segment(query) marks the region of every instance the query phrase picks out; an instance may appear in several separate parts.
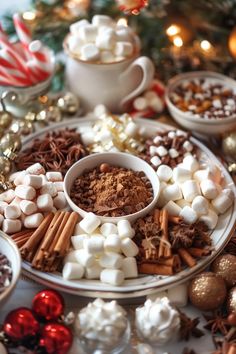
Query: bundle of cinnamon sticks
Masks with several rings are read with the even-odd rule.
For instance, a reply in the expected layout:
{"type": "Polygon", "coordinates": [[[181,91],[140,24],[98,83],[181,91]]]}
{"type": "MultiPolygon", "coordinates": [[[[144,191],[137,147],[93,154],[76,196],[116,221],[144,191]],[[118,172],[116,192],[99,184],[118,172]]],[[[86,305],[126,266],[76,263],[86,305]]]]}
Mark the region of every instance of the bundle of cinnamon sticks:
{"type": "Polygon", "coordinates": [[[70,248],[70,239],[73,233],[75,226],[80,216],[74,212],[58,211],[54,214],[52,213],[48,213],[39,227],[33,231],[28,230],[22,231],[12,236],[19,248],[23,259],[31,263],[32,267],[42,271],[51,272],[57,270],[63,258],[70,248]]]}

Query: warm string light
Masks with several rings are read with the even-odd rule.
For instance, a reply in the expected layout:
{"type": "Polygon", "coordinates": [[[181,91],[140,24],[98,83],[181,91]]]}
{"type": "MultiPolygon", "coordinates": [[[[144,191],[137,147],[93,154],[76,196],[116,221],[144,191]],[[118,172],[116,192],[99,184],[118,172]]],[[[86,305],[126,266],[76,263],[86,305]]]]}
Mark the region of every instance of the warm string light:
{"type": "Polygon", "coordinates": [[[207,40],[203,40],[200,42],[200,46],[203,51],[208,52],[212,49],[212,47],[211,43],[207,40]]]}
{"type": "Polygon", "coordinates": [[[23,13],[22,16],[24,20],[29,21],[34,21],[36,17],[36,13],[31,11],[27,11],[23,13]]]}
{"type": "Polygon", "coordinates": [[[172,24],[166,29],[166,33],[169,38],[170,41],[172,41],[175,47],[179,48],[183,46],[183,40],[181,36],[180,37],[181,29],[178,25],[174,24],[172,24]]]}
{"type": "Polygon", "coordinates": [[[123,26],[127,27],[128,26],[128,22],[126,18],[120,18],[119,20],[118,18],[117,25],[119,26],[123,26]]]}
{"type": "Polygon", "coordinates": [[[180,27],[174,24],[170,26],[166,29],[166,34],[170,37],[174,36],[180,33],[180,27]]]}
{"type": "Polygon", "coordinates": [[[180,36],[176,36],[173,38],[173,42],[174,46],[178,47],[179,48],[183,46],[183,41],[181,37],[180,36]]]}

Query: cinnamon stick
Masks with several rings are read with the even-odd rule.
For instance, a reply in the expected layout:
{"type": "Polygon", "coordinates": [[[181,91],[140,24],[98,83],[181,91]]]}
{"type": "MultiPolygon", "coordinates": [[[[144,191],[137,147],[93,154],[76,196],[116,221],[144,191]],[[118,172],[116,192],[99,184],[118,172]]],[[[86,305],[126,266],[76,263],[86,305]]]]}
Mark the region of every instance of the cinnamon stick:
{"type": "Polygon", "coordinates": [[[178,253],[180,257],[183,261],[184,263],[190,267],[192,267],[196,265],[196,261],[187,250],[183,248],[179,248],[178,251],[178,253]]]}
{"type": "Polygon", "coordinates": [[[174,274],[173,269],[174,268],[168,265],[159,264],[147,263],[143,263],[139,265],[138,268],[139,273],[145,274],[149,274],[166,275],[172,275],[174,274]]]}
{"type": "Polygon", "coordinates": [[[201,257],[209,255],[211,253],[210,249],[194,248],[189,248],[188,251],[193,257],[197,258],[201,258],[201,257]]]}
{"type": "Polygon", "coordinates": [[[182,218],[178,216],[168,215],[168,218],[169,222],[176,224],[178,224],[182,221],[184,220],[182,218]]]}
{"type": "Polygon", "coordinates": [[[63,211],[58,211],[60,212],[56,212],[53,219],[52,220],[44,237],[43,240],[42,244],[40,246],[41,251],[44,251],[48,249],[53,241],[53,240],[56,235],[57,231],[60,226],[64,216],[65,212],[63,211]]]}
{"type": "Polygon", "coordinates": [[[22,247],[28,240],[30,236],[31,235],[22,235],[22,236],[15,240],[15,242],[18,248],[22,247]]]}
{"type": "Polygon", "coordinates": [[[70,239],[73,233],[76,223],[78,222],[79,216],[76,212],[72,212],[69,217],[63,230],[57,242],[54,250],[56,254],[61,255],[59,256],[64,256],[66,252],[67,246],[68,248],[68,243],[70,243],[70,239]]]}
{"type": "Polygon", "coordinates": [[[162,209],[160,213],[160,219],[162,232],[162,236],[159,247],[158,256],[159,258],[164,257],[169,258],[167,257],[171,257],[172,254],[171,247],[169,246],[164,242],[163,241],[169,242],[168,233],[168,212],[166,209],[162,209]]]}
{"type": "Polygon", "coordinates": [[[173,268],[174,273],[176,273],[180,271],[181,269],[181,261],[179,255],[175,255],[177,254],[173,255],[172,257],[164,259],[163,258],[158,260],[159,264],[163,265],[170,266],[173,268]]]}
{"type": "Polygon", "coordinates": [[[21,231],[11,235],[11,238],[14,240],[18,238],[19,237],[26,235],[30,233],[32,234],[34,230],[25,229],[21,231]]]}

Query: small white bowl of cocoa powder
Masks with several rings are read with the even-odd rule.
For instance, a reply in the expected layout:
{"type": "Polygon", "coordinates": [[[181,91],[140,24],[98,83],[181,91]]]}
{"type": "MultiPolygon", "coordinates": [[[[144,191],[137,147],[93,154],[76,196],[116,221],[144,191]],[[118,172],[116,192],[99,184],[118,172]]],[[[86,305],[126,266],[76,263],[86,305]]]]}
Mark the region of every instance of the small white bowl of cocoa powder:
{"type": "Polygon", "coordinates": [[[146,215],[155,207],[159,196],[160,188],[160,183],[157,175],[153,168],[143,160],[133,155],[125,153],[97,153],[84,158],[75,163],[68,171],[64,180],[64,192],[67,200],[71,208],[83,217],[89,212],[92,212],[101,218],[101,222],[116,222],[121,219],[128,219],[130,222],[146,215]]]}

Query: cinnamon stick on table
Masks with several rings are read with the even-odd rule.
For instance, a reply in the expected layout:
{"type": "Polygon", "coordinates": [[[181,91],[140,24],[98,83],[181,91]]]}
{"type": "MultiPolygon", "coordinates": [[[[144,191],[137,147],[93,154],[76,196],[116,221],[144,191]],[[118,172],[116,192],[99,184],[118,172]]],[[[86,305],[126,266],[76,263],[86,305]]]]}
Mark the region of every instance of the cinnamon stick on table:
{"type": "Polygon", "coordinates": [[[54,251],[57,255],[64,256],[66,253],[66,251],[70,242],[70,239],[73,233],[75,226],[79,219],[79,215],[75,212],[72,212],[69,217],[63,230],[59,238],[55,247],[54,251]]]}
{"type": "Polygon", "coordinates": [[[183,248],[179,248],[178,251],[178,253],[180,257],[183,261],[184,263],[190,267],[192,267],[196,265],[196,261],[191,255],[188,251],[188,250],[183,248]]]}
{"type": "Polygon", "coordinates": [[[168,245],[169,241],[168,232],[168,212],[166,209],[162,209],[160,213],[160,218],[162,233],[162,237],[160,241],[158,256],[159,258],[164,257],[169,258],[167,257],[171,257],[172,254],[171,247],[172,246],[168,245]]]}
{"type": "Polygon", "coordinates": [[[143,263],[139,265],[138,268],[139,273],[145,274],[149,274],[166,275],[172,275],[174,274],[173,267],[168,265],[159,264],[147,263],[143,263]]]}

